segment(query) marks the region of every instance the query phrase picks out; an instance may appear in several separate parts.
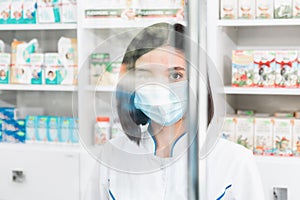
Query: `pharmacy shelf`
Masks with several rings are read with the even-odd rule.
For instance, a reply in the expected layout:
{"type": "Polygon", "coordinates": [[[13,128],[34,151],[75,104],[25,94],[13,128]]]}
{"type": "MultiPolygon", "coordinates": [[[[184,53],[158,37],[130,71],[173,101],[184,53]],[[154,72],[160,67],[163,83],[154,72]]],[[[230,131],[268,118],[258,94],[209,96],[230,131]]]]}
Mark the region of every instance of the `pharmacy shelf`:
{"type": "Polygon", "coordinates": [[[77,86],[71,85],[32,85],[6,84],[0,84],[0,90],[13,91],[68,91],[70,92],[75,91],[77,90],[77,86]]]}
{"type": "Polygon", "coordinates": [[[80,144],[52,144],[48,143],[41,144],[33,143],[29,144],[25,143],[6,143],[0,142],[0,150],[3,149],[9,149],[18,150],[23,152],[27,150],[45,151],[52,152],[66,152],[64,153],[73,152],[77,152],[75,153],[82,151],[82,146],[81,148],[80,144]]]}
{"type": "Polygon", "coordinates": [[[141,28],[146,27],[159,22],[178,23],[183,24],[187,24],[183,21],[179,21],[174,18],[153,18],[141,19],[129,20],[125,20],[120,18],[112,19],[98,19],[92,18],[94,19],[85,19],[82,24],[81,27],[82,27],[86,29],[100,29],[119,28],[141,28]]]}
{"type": "Polygon", "coordinates": [[[18,30],[76,30],[77,28],[77,24],[73,24],[69,23],[71,24],[4,24],[0,25],[0,31],[3,30],[11,30],[9,31],[18,30]]]}
{"type": "Polygon", "coordinates": [[[294,164],[300,164],[300,157],[292,156],[264,156],[254,155],[256,162],[262,162],[272,164],[281,164],[283,163],[287,165],[289,164],[293,165],[294,164]]]}
{"type": "Polygon", "coordinates": [[[251,88],[235,87],[227,86],[225,87],[224,88],[224,93],[227,94],[243,94],[248,95],[246,94],[257,95],[291,95],[300,96],[300,88],[251,88]]]}
{"type": "Polygon", "coordinates": [[[87,87],[87,90],[91,92],[112,92],[116,91],[116,87],[114,86],[95,86],[91,85],[87,87]]]}
{"type": "Polygon", "coordinates": [[[250,27],[257,26],[300,26],[300,19],[269,19],[263,20],[258,19],[254,20],[219,20],[217,24],[220,27],[247,27],[252,26],[250,27]]]}

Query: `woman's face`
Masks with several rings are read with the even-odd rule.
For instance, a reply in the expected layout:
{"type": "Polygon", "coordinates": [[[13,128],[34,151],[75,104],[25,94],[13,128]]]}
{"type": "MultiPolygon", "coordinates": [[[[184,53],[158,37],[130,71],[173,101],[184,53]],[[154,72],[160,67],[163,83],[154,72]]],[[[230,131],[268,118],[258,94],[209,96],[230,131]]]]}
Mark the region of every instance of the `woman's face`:
{"type": "Polygon", "coordinates": [[[139,58],[136,62],[135,68],[136,74],[135,72],[136,80],[140,83],[153,82],[157,82],[165,84],[182,81],[187,79],[186,63],[183,52],[175,49],[174,47],[167,46],[165,47],[161,47],[153,50],[145,54],[139,58]]]}

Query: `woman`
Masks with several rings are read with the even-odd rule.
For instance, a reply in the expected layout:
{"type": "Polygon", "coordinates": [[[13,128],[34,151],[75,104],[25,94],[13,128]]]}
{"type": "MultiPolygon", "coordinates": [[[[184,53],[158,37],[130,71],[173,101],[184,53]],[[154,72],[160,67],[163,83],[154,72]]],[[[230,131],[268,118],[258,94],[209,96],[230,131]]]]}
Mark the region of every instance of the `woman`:
{"type": "MultiPolygon", "coordinates": [[[[185,39],[183,26],[179,24],[172,25],[165,23],[159,23],[146,28],[136,35],[129,45],[123,58],[120,80],[117,86],[116,98],[118,115],[124,132],[126,136],[113,140],[105,145],[99,156],[100,164],[94,174],[91,189],[87,194],[93,196],[86,199],[103,199],[134,200],[147,199],[151,200],[168,199],[188,199],[187,190],[187,150],[189,143],[187,138],[190,130],[187,124],[188,85],[187,78],[187,67],[184,52],[185,39]]],[[[207,164],[206,173],[207,180],[204,184],[206,189],[205,200],[226,199],[248,200],[259,199],[264,200],[262,188],[255,164],[251,153],[241,146],[218,138],[214,147],[203,159],[207,164]]],[[[193,98],[192,94],[188,95],[193,98]]]]}

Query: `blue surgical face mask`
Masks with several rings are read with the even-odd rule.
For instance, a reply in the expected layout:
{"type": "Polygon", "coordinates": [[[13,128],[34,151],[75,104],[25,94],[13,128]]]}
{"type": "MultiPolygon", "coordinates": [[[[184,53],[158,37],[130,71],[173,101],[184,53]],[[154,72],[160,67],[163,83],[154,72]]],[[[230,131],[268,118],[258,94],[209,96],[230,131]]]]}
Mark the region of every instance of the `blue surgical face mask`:
{"type": "Polygon", "coordinates": [[[173,83],[167,85],[157,84],[159,83],[146,84],[136,89],[135,93],[134,102],[135,107],[140,110],[148,117],[153,121],[161,125],[165,126],[169,126],[174,124],[182,118],[186,112],[187,108],[188,90],[188,85],[187,80],[173,83]]]}

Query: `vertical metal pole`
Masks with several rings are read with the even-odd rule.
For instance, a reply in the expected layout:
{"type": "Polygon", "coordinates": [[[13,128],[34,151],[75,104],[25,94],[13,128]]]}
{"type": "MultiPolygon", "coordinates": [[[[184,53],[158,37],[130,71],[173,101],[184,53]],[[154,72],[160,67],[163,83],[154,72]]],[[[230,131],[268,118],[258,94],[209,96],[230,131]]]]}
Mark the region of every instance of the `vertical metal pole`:
{"type": "Polygon", "coordinates": [[[190,0],[186,2],[186,9],[187,23],[188,35],[191,39],[191,41],[187,48],[187,58],[189,66],[189,96],[191,97],[191,94],[195,94],[197,102],[191,102],[196,100],[194,98],[189,98],[189,132],[189,141],[190,147],[188,150],[188,199],[191,200],[199,200],[199,159],[198,120],[198,112],[193,112],[194,110],[198,111],[199,95],[199,82],[200,70],[195,69],[195,66],[200,66],[199,57],[200,49],[198,44],[200,44],[199,38],[200,30],[200,23],[199,18],[200,4],[198,0],[190,0]],[[198,75],[194,76],[196,72],[198,75]]]}

